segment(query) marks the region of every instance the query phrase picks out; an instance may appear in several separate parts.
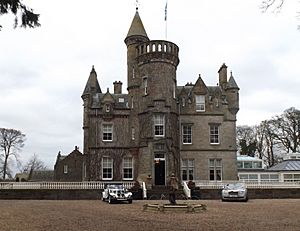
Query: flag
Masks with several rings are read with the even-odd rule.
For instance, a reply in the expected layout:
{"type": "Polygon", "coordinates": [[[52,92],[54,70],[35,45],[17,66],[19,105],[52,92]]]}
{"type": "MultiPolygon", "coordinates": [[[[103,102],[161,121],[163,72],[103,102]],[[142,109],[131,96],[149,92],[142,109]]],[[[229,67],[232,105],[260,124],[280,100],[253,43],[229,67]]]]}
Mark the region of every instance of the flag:
{"type": "Polygon", "coordinates": [[[165,19],[163,20],[167,21],[167,2],[166,0],[165,11],[165,19]]]}

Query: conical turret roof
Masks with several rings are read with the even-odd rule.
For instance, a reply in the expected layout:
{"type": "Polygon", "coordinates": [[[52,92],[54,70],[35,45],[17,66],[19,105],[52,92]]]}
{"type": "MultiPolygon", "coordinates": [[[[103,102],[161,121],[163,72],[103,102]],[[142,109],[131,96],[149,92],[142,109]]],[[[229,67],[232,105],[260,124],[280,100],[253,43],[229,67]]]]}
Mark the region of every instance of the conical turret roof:
{"type": "Polygon", "coordinates": [[[227,88],[228,89],[239,89],[239,88],[232,74],[232,73],[231,71],[231,75],[228,81],[227,88]]]}
{"type": "Polygon", "coordinates": [[[137,10],[131,24],[130,28],[126,37],[126,38],[132,36],[136,36],[136,35],[140,36],[144,36],[144,37],[148,38],[147,34],[144,27],[141,19],[139,15],[138,10],[137,10]]]}
{"type": "Polygon", "coordinates": [[[82,95],[82,96],[87,94],[94,93],[102,93],[101,90],[99,83],[97,79],[97,74],[94,68],[94,66],[93,65],[92,70],[91,69],[90,75],[86,84],[86,86],[82,95]]]}

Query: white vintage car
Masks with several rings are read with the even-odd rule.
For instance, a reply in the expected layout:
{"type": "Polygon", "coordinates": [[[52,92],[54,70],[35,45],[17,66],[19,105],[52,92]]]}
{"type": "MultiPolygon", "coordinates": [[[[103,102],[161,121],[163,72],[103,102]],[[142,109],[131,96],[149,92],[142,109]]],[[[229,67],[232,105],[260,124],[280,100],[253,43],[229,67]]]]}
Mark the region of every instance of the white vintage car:
{"type": "Polygon", "coordinates": [[[226,184],[222,190],[222,201],[248,201],[248,194],[247,189],[244,184],[240,183],[232,183],[230,184],[226,184]]]}
{"type": "Polygon", "coordinates": [[[132,193],[130,192],[126,189],[124,187],[122,184],[110,184],[106,185],[104,190],[102,193],[102,200],[105,201],[106,201],[111,204],[111,203],[123,201],[126,201],[131,204],[132,202],[132,193]]]}

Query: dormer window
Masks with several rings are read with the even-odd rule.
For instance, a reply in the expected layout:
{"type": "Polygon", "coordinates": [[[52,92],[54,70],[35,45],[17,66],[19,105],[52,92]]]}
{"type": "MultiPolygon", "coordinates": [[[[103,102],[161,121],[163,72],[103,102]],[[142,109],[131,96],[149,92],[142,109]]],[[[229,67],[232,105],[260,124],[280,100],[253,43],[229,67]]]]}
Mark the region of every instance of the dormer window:
{"type": "Polygon", "coordinates": [[[108,104],[105,105],[105,110],[106,112],[110,112],[110,105],[108,104]]]}
{"type": "Polygon", "coordinates": [[[195,96],[196,106],[196,111],[199,112],[204,112],[205,110],[205,96],[203,95],[197,95],[195,96]]]}

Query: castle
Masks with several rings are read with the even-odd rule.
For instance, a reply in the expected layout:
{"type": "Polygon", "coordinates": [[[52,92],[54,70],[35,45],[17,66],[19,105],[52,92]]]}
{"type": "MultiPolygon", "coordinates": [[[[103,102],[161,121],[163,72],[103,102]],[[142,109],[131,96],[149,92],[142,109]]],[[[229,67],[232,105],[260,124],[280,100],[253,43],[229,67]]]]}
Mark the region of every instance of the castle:
{"type": "MultiPolygon", "coordinates": [[[[84,148],[82,157],[78,157],[82,163],[78,168],[82,173],[79,180],[124,181],[151,179],[153,185],[165,185],[167,177],[173,172],[182,180],[205,180],[210,181],[237,180],[236,153],[236,115],[239,109],[239,89],[232,75],[227,79],[227,67],[224,63],[218,71],[220,83],[216,86],[206,86],[200,75],[194,84],[190,83],[184,86],[178,86],[176,72],[179,61],[179,47],[168,40],[149,40],[137,9],[125,40],[127,48],[127,93],[122,93],[122,84],[119,80],[114,82],[114,92],[103,92],[98,81],[96,72],[93,66],[82,96],[84,113],[83,118],[84,148]]],[[[66,174],[66,169],[59,168],[66,174]]],[[[59,159],[56,164],[58,169],[59,159]]]]}

